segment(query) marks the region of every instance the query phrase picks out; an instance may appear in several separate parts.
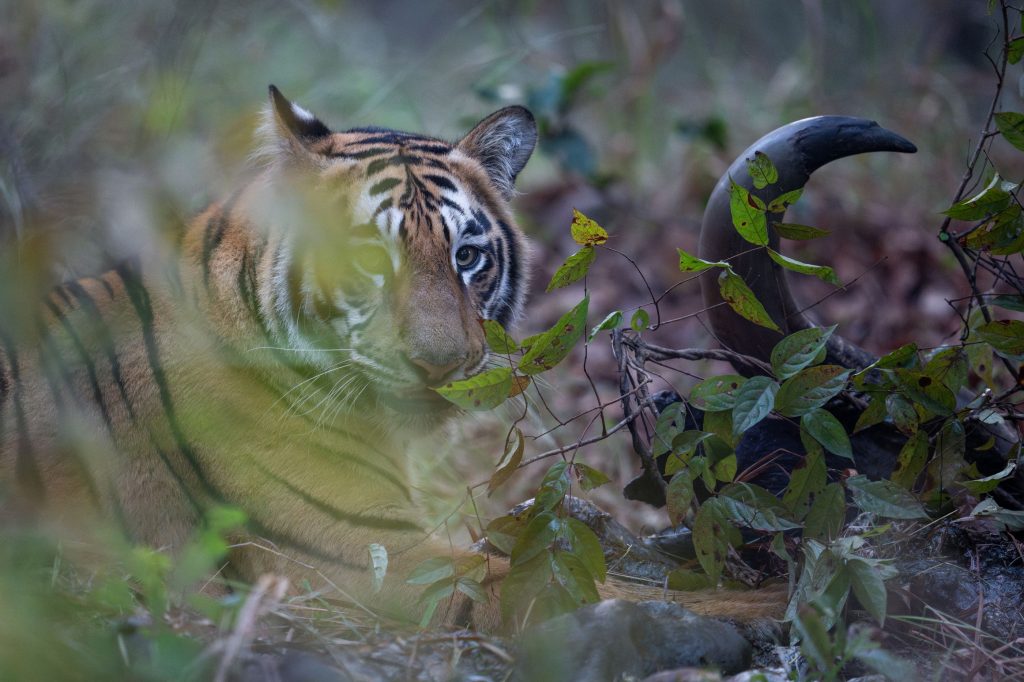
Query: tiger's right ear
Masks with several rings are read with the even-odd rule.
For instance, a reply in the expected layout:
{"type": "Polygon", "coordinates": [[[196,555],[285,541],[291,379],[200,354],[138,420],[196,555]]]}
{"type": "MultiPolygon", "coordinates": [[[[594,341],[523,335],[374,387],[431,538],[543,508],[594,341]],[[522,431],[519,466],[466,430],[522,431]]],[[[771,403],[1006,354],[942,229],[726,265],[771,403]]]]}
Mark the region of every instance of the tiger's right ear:
{"type": "Polygon", "coordinates": [[[274,85],[269,85],[270,105],[264,115],[264,119],[259,131],[262,143],[259,156],[270,157],[271,161],[301,162],[313,158],[312,144],[331,134],[330,130],[309,111],[287,99],[274,85]]]}

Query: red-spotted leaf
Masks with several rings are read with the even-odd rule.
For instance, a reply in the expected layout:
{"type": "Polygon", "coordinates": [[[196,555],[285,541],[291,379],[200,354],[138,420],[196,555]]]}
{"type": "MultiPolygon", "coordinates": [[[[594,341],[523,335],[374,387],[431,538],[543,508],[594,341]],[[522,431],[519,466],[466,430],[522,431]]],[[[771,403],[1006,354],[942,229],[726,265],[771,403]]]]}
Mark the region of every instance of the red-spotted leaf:
{"type": "Polygon", "coordinates": [[[594,246],[585,246],[577,252],[569,256],[554,274],[546,289],[546,292],[567,286],[585,277],[596,256],[594,246]]]}
{"type": "Polygon", "coordinates": [[[574,208],[573,213],[573,219],[571,227],[571,234],[574,240],[582,246],[592,246],[605,243],[610,235],[597,223],[574,208]]]}
{"type": "Polygon", "coordinates": [[[531,375],[551,369],[564,359],[584,333],[589,297],[585,297],[578,305],[561,317],[553,327],[537,337],[520,361],[519,370],[522,374],[531,375]]]}
{"type": "Polygon", "coordinates": [[[511,367],[498,367],[461,381],[453,382],[441,387],[434,389],[438,394],[461,408],[471,410],[487,410],[497,406],[508,398],[513,383],[511,367]]]}
{"type": "Polygon", "coordinates": [[[759,325],[777,331],[781,330],[771,318],[761,303],[739,275],[729,269],[722,272],[719,277],[719,283],[720,295],[735,312],[746,319],[759,325]]]}
{"type": "Polygon", "coordinates": [[[765,246],[768,242],[766,207],[763,201],[730,179],[730,208],[733,224],[738,233],[747,241],[756,245],[765,246]]]}
{"type": "Polygon", "coordinates": [[[747,167],[755,188],[762,189],[778,181],[778,172],[771,160],[766,154],[760,151],[756,151],[753,157],[746,160],[747,167]]]}
{"type": "Polygon", "coordinates": [[[736,402],[736,394],[746,382],[746,378],[739,375],[722,375],[709,378],[696,385],[691,391],[690,399],[697,407],[709,412],[713,412],[733,409],[736,402]]]}
{"type": "Polygon", "coordinates": [[[767,210],[774,213],[783,213],[787,207],[795,203],[802,195],[802,189],[797,189],[783,193],[768,203],[767,210]]]}

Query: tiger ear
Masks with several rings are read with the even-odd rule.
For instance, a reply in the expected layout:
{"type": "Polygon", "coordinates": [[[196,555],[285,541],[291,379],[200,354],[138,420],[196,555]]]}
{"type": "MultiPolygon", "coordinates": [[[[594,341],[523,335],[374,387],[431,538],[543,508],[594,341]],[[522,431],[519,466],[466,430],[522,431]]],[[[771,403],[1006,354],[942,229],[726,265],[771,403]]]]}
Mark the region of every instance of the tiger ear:
{"type": "Polygon", "coordinates": [[[537,141],[537,127],[533,116],[526,108],[519,106],[510,106],[497,111],[481,121],[456,144],[458,149],[481,162],[491,180],[507,201],[514,195],[514,181],[529,159],[537,141]]]}
{"type": "Polygon", "coordinates": [[[330,130],[309,111],[287,99],[274,85],[269,85],[270,105],[265,113],[263,124],[260,129],[263,145],[262,154],[293,161],[310,157],[312,144],[331,134],[330,130]]]}

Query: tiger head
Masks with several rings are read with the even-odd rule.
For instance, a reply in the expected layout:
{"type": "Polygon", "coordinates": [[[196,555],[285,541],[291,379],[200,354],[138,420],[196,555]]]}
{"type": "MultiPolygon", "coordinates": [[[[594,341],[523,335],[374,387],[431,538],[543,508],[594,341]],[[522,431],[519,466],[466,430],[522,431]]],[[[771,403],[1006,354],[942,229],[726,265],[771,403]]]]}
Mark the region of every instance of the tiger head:
{"type": "Polygon", "coordinates": [[[301,353],[315,370],[336,373],[330,384],[393,416],[432,421],[453,408],[430,388],[480,372],[489,360],[481,320],[493,319],[505,326],[519,315],[528,281],[528,244],[508,211],[515,180],[534,149],[538,133],[531,113],[518,105],[502,109],[481,121],[457,143],[385,129],[364,128],[335,132],[270,86],[271,101],[261,133],[269,169],[261,199],[249,208],[249,220],[262,224],[274,253],[263,259],[267,270],[260,286],[260,305],[276,340],[301,353]]]}

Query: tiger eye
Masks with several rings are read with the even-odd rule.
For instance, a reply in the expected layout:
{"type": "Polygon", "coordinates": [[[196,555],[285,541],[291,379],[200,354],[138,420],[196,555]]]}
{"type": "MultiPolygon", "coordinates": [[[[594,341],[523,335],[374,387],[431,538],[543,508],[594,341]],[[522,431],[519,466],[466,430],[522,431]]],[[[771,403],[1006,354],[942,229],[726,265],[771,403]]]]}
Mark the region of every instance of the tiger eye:
{"type": "Polygon", "coordinates": [[[457,266],[461,269],[468,269],[477,264],[481,256],[481,251],[477,247],[471,246],[462,246],[456,251],[455,258],[457,266]]]}

